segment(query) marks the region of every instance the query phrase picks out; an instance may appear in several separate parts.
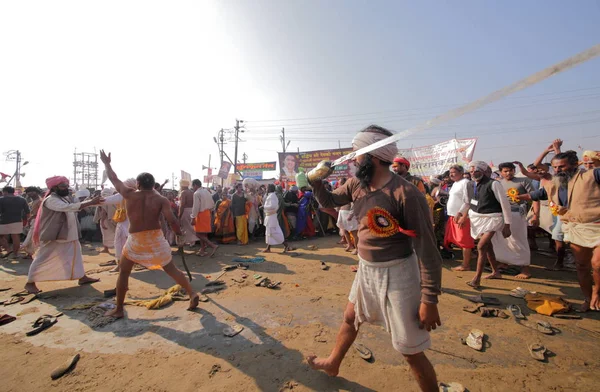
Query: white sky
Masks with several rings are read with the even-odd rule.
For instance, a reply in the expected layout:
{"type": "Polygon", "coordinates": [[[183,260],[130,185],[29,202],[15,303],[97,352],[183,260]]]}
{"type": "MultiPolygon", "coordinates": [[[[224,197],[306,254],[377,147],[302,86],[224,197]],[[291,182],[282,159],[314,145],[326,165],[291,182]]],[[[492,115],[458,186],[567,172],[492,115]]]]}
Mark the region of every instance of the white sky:
{"type": "MultiPolygon", "coordinates": [[[[112,151],[114,168],[119,176],[126,179],[148,170],[160,182],[183,169],[199,179],[211,153],[213,168],[218,166],[218,150],[213,141],[219,129],[233,127],[236,118],[249,121],[237,157],[247,154],[250,162],[275,161],[281,148],[278,138],[281,127],[285,126],[292,151],[346,147],[357,130],[373,122],[400,132],[458,104],[469,102],[598,43],[600,8],[596,2],[454,2],[432,1],[367,2],[346,0],[101,1],[45,1],[0,1],[0,152],[19,149],[28,164],[21,184],[44,186],[44,179],[53,175],[73,176],[73,151],[112,151]]],[[[399,143],[401,148],[433,144],[456,137],[479,137],[475,158],[495,162],[518,160],[531,163],[541,149],[557,136],[566,139],[566,148],[600,149],[597,130],[600,123],[600,61],[596,59],[492,106],[399,143]]],[[[15,165],[0,158],[0,171],[13,174],[15,165]]],[[[233,146],[228,144],[225,151],[233,158],[233,146]]]]}

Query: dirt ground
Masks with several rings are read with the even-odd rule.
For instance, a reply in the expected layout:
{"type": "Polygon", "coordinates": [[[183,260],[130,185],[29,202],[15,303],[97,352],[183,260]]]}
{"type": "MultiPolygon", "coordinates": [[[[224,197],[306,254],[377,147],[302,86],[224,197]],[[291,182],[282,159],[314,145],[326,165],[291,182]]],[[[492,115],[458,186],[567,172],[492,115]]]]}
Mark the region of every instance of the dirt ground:
{"type": "MultiPolygon", "coordinates": [[[[335,243],[340,237],[329,237],[295,243],[300,254],[297,258],[277,253],[266,254],[266,262],[252,265],[245,283],[237,283],[243,271],[235,270],[220,278],[227,282],[227,289],[208,295],[211,300],[195,312],[186,312],[187,302],[176,302],[158,311],[128,305],[126,318],[99,328],[93,327],[87,310],[64,310],[69,306],[103,300],[103,291],[114,287],[117,275],[105,271],[90,275],[101,278],[101,283],[79,287],[76,282],[46,282],[38,285],[43,291],[38,299],[26,305],[16,304],[0,308],[1,313],[19,315],[16,321],[0,327],[0,343],[3,361],[0,370],[3,391],[235,391],[416,391],[416,385],[405,361],[392,347],[387,333],[378,326],[364,325],[357,339],[374,351],[374,362],[365,362],[351,349],[336,379],[312,370],[303,359],[307,354],[327,355],[332,347],[354,275],[350,268],[357,260],[335,243]],[[26,337],[25,333],[38,316],[58,311],[65,312],[57,324],[36,336],[26,337]],[[75,353],[81,353],[81,358],[75,369],[55,382],[50,379],[51,371],[75,353]],[[254,273],[282,282],[280,291],[254,286],[254,273]],[[222,329],[233,324],[243,325],[244,330],[234,338],[223,337],[222,329]],[[321,259],[331,267],[327,272],[320,269],[321,259]],[[318,250],[309,250],[308,245],[316,245],[318,250]]],[[[499,298],[503,305],[519,304],[530,321],[547,320],[560,331],[549,337],[509,319],[484,318],[461,311],[469,303],[464,297],[478,293],[465,284],[474,272],[455,273],[449,269],[459,261],[444,261],[443,293],[439,305],[443,326],[432,334],[432,348],[426,352],[435,367],[440,381],[461,383],[471,391],[596,391],[600,368],[598,345],[600,334],[600,314],[585,313],[582,320],[561,320],[530,313],[523,300],[509,297],[510,290],[519,286],[537,292],[560,295],[570,302],[580,305],[582,297],[573,272],[554,272],[543,270],[554,262],[551,256],[533,252],[533,279],[519,282],[512,277],[486,282],[481,293],[499,298]],[[474,327],[484,330],[489,342],[483,352],[475,351],[459,342],[474,327]],[[544,364],[529,357],[527,345],[538,341],[554,353],[544,364]]],[[[199,291],[239,254],[254,256],[264,245],[261,241],[245,246],[221,246],[213,259],[196,257],[189,250],[186,259],[194,278],[192,285],[199,291]]],[[[156,297],[174,283],[161,271],[135,271],[130,279],[128,296],[135,299],[156,297]]],[[[1,300],[22,289],[31,262],[2,260],[0,264],[0,288],[13,288],[0,294],[1,300]]],[[[112,256],[96,252],[100,247],[84,245],[85,270],[92,271],[112,256]]],[[[182,268],[180,256],[174,256],[175,263],[182,268]]]]}

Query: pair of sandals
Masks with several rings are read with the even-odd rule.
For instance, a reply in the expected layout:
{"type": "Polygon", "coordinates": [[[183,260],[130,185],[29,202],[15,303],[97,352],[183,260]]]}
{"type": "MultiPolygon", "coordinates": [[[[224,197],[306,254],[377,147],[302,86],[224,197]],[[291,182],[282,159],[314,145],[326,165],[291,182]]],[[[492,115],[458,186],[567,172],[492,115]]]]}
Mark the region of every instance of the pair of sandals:
{"type": "Polygon", "coordinates": [[[64,313],[60,312],[53,315],[46,314],[38,318],[32,325],[33,329],[27,332],[25,336],[34,336],[49,328],[57,323],[59,317],[64,313]]]}

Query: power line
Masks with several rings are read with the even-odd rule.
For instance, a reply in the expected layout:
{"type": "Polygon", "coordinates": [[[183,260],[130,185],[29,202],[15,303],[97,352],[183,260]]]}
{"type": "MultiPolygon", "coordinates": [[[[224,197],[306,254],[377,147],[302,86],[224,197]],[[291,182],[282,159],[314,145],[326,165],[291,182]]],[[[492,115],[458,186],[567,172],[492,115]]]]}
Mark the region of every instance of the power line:
{"type": "MultiPolygon", "coordinates": [[[[355,114],[333,115],[329,116],[311,117],[300,118],[280,119],[258,120],[249,120],[246,122],[250,124],[255,123],[262,123],[300,121],[311,120],[315,120],[335,118],[341,118],[374,115],[389,113],[396,113],[410,111],[427,110],[461,105],[467,102],[460,102],[462,103],[447,104],[431,106],[427,107],[413,108],[393,110],[372,112],[355,114]]],[[[566,90],[555,92],[544,93],[515,97],[507,97],[506,100],[511,100],[525,99],[551,95],[573,92],[596,90],[600,89],[600,86],[591,87],[578,89],[566,90]]]]}

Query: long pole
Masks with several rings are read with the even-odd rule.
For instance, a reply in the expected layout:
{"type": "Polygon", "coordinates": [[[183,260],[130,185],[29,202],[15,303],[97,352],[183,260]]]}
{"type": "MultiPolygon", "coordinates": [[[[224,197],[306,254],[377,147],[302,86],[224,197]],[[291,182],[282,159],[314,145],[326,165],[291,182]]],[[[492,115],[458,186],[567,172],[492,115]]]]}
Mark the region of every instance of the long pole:
{"type": "Polygon", "coordinates": [[[234,174],[237,173],[237,164],[238,150],[239,130],[239,120],[236,119],[235,134],[235,140],[234,159],[234,163],[233,161],[234,169],[234,174]]]}

